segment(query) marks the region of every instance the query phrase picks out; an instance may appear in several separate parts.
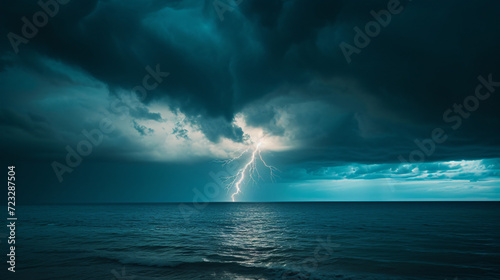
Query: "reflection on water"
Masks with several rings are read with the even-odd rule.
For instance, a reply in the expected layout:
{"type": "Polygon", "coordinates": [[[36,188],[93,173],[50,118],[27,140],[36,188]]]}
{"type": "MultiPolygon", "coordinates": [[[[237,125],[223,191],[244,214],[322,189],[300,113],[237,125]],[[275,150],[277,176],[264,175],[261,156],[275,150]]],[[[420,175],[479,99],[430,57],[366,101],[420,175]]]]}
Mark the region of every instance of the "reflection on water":
{"type": "Polygon", "coordinates": [[[176,204],[132,205],[38,206],[23,207],[23,224],[18,230],[20,263],[18,275],[23,279],[106,279],[134,276],[138,279],[380,279],[478,279],[499,279],[500,247],[499,229],[500,203],[216,203],[209,205],[186,222],[176,204]]]}

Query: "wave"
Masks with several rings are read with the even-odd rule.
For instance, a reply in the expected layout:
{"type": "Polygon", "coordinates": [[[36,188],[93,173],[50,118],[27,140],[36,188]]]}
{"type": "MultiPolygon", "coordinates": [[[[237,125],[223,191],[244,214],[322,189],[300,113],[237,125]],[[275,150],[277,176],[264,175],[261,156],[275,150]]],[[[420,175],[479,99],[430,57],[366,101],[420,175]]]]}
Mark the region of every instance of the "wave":
{"type": "Polygon", "coordinates": [[[262,265],[246,263],[239,261],[222,261],[210,260],[206,258],[201,258],[187,257],[183,259],[170,260],[160,257],[137,257],[130,255],[114,255],[101,253],[97,255],[88,256],[86,261],[104,263],[102,262],[118,263],[122,265],[127,265],[154,268],[160,268],[174,271],[191,272],[198,272],[202,271],[207,273],[218,272],[222,272],[237,275],[252,275],[259,278],[239,278],[243,279],[261,279],[292,280],[312,280],[335,279],[341,280],[346,279],[344,275],[340,274],[330,275],[321,275],[309,271],[305,271],[291,267],[276,265],[262,265]]]}

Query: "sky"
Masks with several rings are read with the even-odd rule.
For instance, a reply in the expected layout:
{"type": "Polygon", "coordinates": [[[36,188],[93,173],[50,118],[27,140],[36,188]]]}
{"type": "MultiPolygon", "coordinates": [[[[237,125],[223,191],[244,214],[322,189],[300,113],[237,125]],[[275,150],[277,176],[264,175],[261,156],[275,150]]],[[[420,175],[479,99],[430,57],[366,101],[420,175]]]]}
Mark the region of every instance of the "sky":
{"type": "Polygon", "coordinates": [[[499,200],[500,196],[500,26],[498,22],[499,1],[401,1],[244,0],[186,1],[43,0],[0,3],[0,115],[0,149],[2,166],[16,165],[17,195],[20,203],[163,202],[185,202],[230,201],[237,187],[227,183],[241,180],[235,201],[332,201],[499,200]],[[252,154],[256,155],[253,175],[244,166],[252,160],[252,154]]]}

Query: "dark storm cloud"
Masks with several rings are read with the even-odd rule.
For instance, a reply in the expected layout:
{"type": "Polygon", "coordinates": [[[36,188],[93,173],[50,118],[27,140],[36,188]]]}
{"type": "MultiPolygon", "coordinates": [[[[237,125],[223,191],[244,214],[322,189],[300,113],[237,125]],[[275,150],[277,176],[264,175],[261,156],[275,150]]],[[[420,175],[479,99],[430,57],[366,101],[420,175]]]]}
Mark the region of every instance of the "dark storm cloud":
{"type": "Polygon", "coordinates": [[[51,131],[50,125],[44,117],[30,114],[26,115],[20,114],[8,109],[4,109],[0,111],[0,127],[3,127],[5,131],[5,129],[16,129],[25,133],[30,134],[36,137],[48,137],[51,131]]]}
{"type": "MultiPolygon", "coordinates": [[[[141,83],[148,65],[172,74],[149,93],[143,103],[167,101],[197,123],[207,138],[216,143],[222,136],[238,142],[245,141],[243,131],[231,123],[234,114],[243,111],[247,113],[249,124],[263,127],[268,134],[284,136],[301,143],[300,150],[293,155],[295,159],[327,162],[333,159],[362,162],[397,161],[397,155],[411,152],[415,147],[414,138],[428,138],[435,127],[445,127],[449,137],[427,160],[488,157],[499,156],[499,89],[454,131],[443,120],[443,113],[455,103],[463,103],[465,97],[473,94],[480,74],[485,77],[492,73],[494,81],[500,81],[500,26],[497,19],[500,5],[497,1],[461,2],[444,2],[400,1],[404,12],[392,16],[391,23],[358,54],[353,55],[351,64],[347,63],[338,44],[342,42],[353,44],[356,26],[363,28],[372,18],[370,11],[385,9],[388,1],[260,1],[244,0],[234,12],[226,12],[224,21],[220,21],[210,1],[141,1],[124,3],[120,1],[74,1],[60,7],[60,12],[27,43],[19,45],[19,54],[15,55],[6,35],[10,32],[21,34],[22,16],[30,17],[41,8],[33,1],[5,2],[0,3],[0,30],[4,37],[0,44],[0,69],[4,72],[14,65],[31,69],[50,79],[63,80],[36,63],[40,57],[48,57],[79,69],[105,84],[113,91],[117,89],[129,90],[141,83]]],[[[44,133],[44,123],[31,117],[14,117],[9,115],[2,118],[12,126],[44,133]]],[[[139,106],[130,112],[134,118],[162,121],[161,115],[139,106]]],[[[138,123],[133,124],[140,134],[147,131],[138,123]]],[[[180,127],[175,133],[183,137],[180,127]]]]}
{"type": "MultiPolygon", "coordinates": [[[[342,77],[340,83],[349,88],[353,83],[357,86],[349,90],[339,89],[339,83],[329,91],[324,89],[329,82],[304,84],[299,90],[304,94],[296,99],[320,100],[324,103],[332,104],[329,110],[320,106],[295,110],[293,123],[301,133],[295,134],[308,139],[301,157],[310,159],[358,161],[365,162],[396,161],[399,154],[406,155],[417,148],[413,140],[428,138],[435,127],[442,127],[450,137],[446,142],[437,146],[436,151],[424,160],[436,160],[440,159],[494,157],[500,155],[498,147],[500,138],[497,130],[500,120],[497,108],[499,104],[498,90],[489,98],[479,104],[479,109],[466,118],[461,118],[459,129],[449,128],[458,122],[445,122],[442,115],[455,104],[462,104],[467,96],[474,95],[479,75],[486,77],[491,73],[494,81],[500,81],[499,63],[500,55],[497,50],[500,45],[500,28],[494,15],[500,10],[498,3],[485,1],[449,6],[444,4],[400,2],[407,6],[401,14],[393,15],[391,23],[358,55],[354,55],[351,65],[346,62],[338,46],[343,41],[353,44],[355,26],[362,27],[371,20],[370,10],[379,11],[387,2],[372,2],[368,4],[344,3],[341,12],[337,14],[335,23],[322,25],[314,40],[315,44],[293,44],[286,50],[296,62],[301,62],[303,72],[315,73],[314,78],[323,81],[337,75],[342,77]],[[470,20],[463,20],[463,14],[471,15],[470,20]]],[[[263,111],[256,110],[252,123],[268,127],[269,131],[281,133],[283,127],[275,127],[276,110],[281,104],[262,104],[263,111]]],[[[282,108],[290,107],[288,101],[282,108]]]]}
{"type": "Polygon", "coordinates": [[[209,119],[201,118],[197,118],[195,121],[196,124],[198,124],[201,130],[211,142],[218,142],[220,139],[222,137],[233,140],[235,142],[241,142],[244,140],[244,136],[243,132],[241,128],[224,120],[224,119],[220,117],[218,118],[209,119]]]}

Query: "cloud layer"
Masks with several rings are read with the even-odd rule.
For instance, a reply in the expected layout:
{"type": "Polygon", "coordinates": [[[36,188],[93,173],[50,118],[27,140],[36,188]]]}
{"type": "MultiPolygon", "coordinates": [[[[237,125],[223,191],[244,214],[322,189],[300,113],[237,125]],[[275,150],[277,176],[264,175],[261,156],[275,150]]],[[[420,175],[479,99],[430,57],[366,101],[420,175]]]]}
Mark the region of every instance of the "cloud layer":
{"type": "Polygon", "coordinates": [[[374,18],[370,12],[387,8],[387,1],[356,3],[348,1],[260,1],[244,1],[220,19],[211,1],[70,1],[59,9],[29,42],[19,44],[17,55],[8,38],[9,31],[22,36],[23,16],[29,20],[42,7],[31,1],[0,4],[0,30],[4,37],[0,42],[0,88],[3,99],[0,110],[1,147],[9,156],[22,159],[38,158],[53,159],[65,157],[65,145],[75,146],[82,138],[82,129],[94,130],[102,119],[109,119],[116,128],[94,152],[93,157],[108,160],[120,159],[166,161],[180,161],[227,157],[252,142],[252,134],[268,140],[268,150],[287,151],[279,156],[284,162],[328,165],[332,162],[361,162],[371,164],[399,162],[399,155],[410,161],[412,151],[420,149],[414,140],[431,138],[434,128],[442,128],[448,137],[444,143],[437,143],[433,152],[424,156],[423,161],[475,159],[500,157],[499,106],[498,88],[466,117],[455,111],[454,104],[463,104],[480,83],[478,76],[500,82],[499,62],[500,26],[496,23],[500,5],[495,1],[434,3],[401,1],[403,12],[393,16],[390,23],[348,64],[338,45],[343,42],[353,44],[356,26],[362,28],[374,18]],[[148,68],[160,72],[169,72],[168,77],[156,77],[148,68]],[[148,74],[150,89],[140,91],[148,74]],[[449,109],[453,110],[448,119],[442,117],[449,109]]]}

